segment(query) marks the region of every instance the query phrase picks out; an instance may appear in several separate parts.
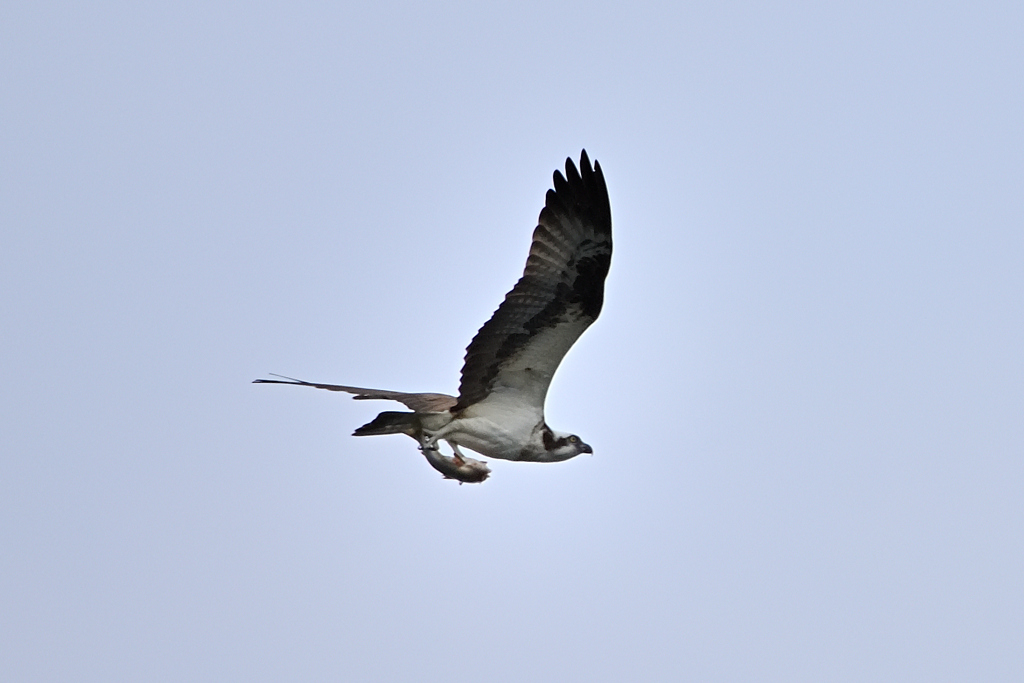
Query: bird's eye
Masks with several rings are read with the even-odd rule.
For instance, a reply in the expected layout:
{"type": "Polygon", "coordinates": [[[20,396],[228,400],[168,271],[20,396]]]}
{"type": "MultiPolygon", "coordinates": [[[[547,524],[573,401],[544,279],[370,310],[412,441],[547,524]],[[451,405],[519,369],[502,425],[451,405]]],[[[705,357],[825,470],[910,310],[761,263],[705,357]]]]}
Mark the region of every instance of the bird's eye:
{"type": "Polygon", "coordinates": [[[574,435],[569,438],[570,443],[577,443],[579,439],[578,438],[578,437],[574,435]]]}

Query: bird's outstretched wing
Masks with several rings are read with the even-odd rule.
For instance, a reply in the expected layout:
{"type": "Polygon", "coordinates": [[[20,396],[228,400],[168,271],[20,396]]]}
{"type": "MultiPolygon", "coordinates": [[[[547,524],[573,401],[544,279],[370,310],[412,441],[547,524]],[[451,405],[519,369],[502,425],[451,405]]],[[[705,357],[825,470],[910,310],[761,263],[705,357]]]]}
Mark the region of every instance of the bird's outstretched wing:
{"type": "Polygon", "coordinates": [[[609,269],[612,248],[610,204],[602,171],[598,162],[592,166],[585,150],[581,154],[579,171],[571,159],[566,159],[565,176],[556,171],[535,231],[524,274],[490,319],[479,331],[467,348],[456,412],[486,400],[529,407],[543,414],[544,401],[550,381],[565,354],[601,311],[605,279],[609,269]]]}
{"type": "Polygon", "coordinates": [[[256,379],[253,383],[273,383],[306,386],[333,391],[343,392],[354,394],[353,398],[357,400],[372,400],[377,399],[398,401],[416,412],[439,412],[447,410],[453,407],[457,403],[457,398],[446,394],[432,393],[410,393],[319,383],[309,382],[279,375],[273,375],[281,379],[256,379]]]}

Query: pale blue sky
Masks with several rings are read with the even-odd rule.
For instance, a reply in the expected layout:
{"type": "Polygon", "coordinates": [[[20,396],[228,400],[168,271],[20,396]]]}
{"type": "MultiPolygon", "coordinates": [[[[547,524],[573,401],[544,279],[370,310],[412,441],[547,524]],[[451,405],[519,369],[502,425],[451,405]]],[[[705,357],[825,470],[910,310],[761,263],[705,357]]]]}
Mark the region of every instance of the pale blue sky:
{"type": "Polygon", "coordinates": [[[13,3],[0,19],[0,312],[0,548],[0,677],[14,681],[842,681],[1024,680],[1024,77],[1024,10],[1019,3],[412,3],[214,3],[13,3]],[[519,276],[551,172],[584,148],[603,165],[610,190],[616,243],[604,313],[562,364],[547,405],[550,425],[580,434],[596,452],[561,464],[492,463],[493,479],[476,487],[441,480],[405,437],[350,438],[379,408],[326,392],[249,384],[267,373],[400,390],[455,392],[464,348],[519,276]]]}

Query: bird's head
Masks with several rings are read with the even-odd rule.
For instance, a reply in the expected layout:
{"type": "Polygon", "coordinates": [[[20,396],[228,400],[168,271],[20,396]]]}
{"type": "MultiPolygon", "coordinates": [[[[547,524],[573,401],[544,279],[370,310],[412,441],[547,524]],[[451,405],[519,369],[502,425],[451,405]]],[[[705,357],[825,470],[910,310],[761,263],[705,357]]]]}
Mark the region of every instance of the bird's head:
{"type": "Polygon", "coordinates": [[[545,451],[543,461],[550,462],[563,461],[584,453],[593,454],[592,448],[581,440],[577,435],[558,432],[545,428],[543,435],[543,440],[545,451]]]}

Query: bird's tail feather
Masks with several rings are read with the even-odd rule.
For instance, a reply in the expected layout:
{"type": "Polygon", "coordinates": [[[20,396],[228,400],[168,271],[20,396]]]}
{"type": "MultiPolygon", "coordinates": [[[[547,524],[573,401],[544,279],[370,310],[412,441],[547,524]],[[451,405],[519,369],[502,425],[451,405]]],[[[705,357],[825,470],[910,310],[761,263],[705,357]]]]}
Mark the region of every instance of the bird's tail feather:
{"type": "Polygon", "coordinates": [[[381,413],[373,420],[355,430],[353,436],[362,436],[392,434],[400,433],[415,437],[420,428],[418,414],[410,412],[387,411],[381,413]]]}

